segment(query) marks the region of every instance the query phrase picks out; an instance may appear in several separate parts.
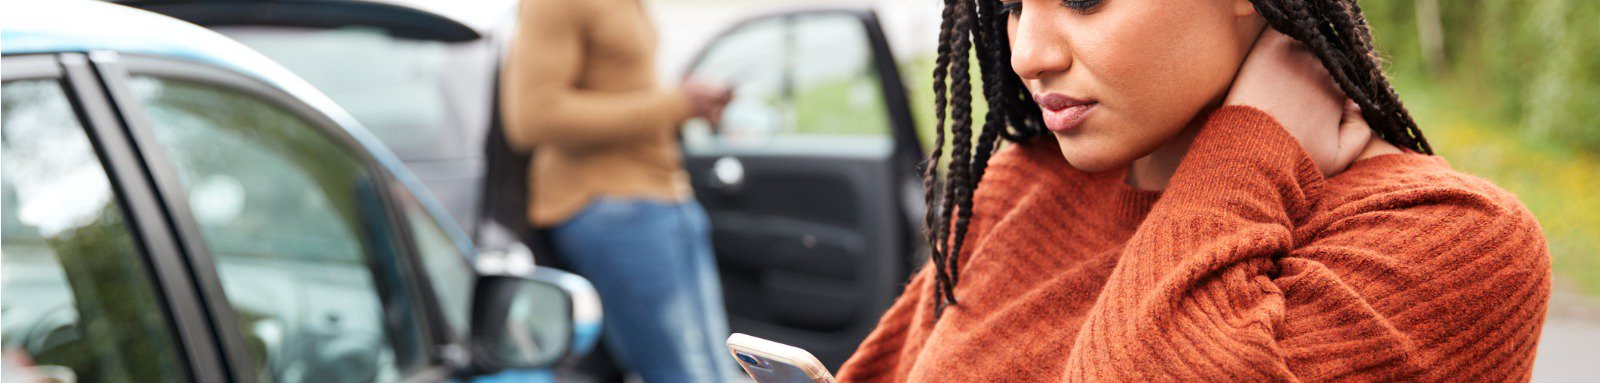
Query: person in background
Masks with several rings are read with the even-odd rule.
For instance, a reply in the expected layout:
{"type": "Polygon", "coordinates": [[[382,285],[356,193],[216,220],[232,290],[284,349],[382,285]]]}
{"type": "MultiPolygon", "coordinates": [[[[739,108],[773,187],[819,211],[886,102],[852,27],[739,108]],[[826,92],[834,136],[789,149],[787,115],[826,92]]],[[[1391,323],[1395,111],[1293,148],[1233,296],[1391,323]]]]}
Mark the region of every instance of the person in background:
{"type": "Polygon", "coordinates": [[[724,381],[736,370],[722,345],[728,332],[719,283],[715,274],[706,213],[693,199],[677,143],[677,128],[689,118],[701,117],[715,125],[732,94],[726,87],[690,80],[677,87],[659,87],[654,71],[657,37],[653,24],[639,0],[523,0],[519,8],[518,27],[505,66],[501,99],[505,138],[518,151],[534,150],[530,168],[528,218],[535,227],[548,228],[550,243],[561,261],[592,281],[601,295],[606,316],[606,343],[613,356],[651,383],[724,381]]]}

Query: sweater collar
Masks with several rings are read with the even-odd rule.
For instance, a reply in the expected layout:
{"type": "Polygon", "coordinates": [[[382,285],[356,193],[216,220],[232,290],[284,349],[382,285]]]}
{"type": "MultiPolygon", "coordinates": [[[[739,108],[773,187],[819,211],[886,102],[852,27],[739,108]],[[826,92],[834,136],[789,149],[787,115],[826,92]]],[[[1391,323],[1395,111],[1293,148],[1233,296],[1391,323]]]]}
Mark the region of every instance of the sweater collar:
{"type": "Polygon", "coordinates": [[[1127,184],[1128,169],[1123,168],[1104,172],[1092,174],[1091,178],[1096,189],[1091,198],[1100,199],[1093,202],[1097,205],[1106,207],[1095,211],[1101,212],[1103,218],[1114,223],[1119,227],[1130,230],[1136,229],[1148,214],[1153,206],[1163,193],[1157,190],[1142,190],[1127,184]]]}
{"type": "Polygon", "coordinates": [[[1066,171],[1065,182],[1081,184],[1082,192],[1066,192],[1055,194],[1057,198],[1082,197],[1084,201],[1068,201],[1072,204],[1082,203],[1090,213],[1088,219],[1095,219],[1130,231],[1136,229],[1161,195],[1161,191],[1141,190],[1127,184],[1127,167],[1101,172],[1085,172],[1070,165],[1062,156],[1054,137],[1036,137],[1025,145],[1026,156],[1034,158],[1033,163],[1045,167],[1044,171],[1066,171]]]}

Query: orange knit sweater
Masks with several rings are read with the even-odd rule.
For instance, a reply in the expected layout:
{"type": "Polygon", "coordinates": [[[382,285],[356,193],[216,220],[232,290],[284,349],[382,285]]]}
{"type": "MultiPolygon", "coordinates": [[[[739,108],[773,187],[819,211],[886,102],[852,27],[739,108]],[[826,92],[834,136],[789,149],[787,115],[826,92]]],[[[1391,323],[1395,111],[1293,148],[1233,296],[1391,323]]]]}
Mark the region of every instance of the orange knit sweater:
{"type": "Polygon", "coordinates": [[[1551,284],[1548,253],[1539,225],[1514,196],[1482,180],[1453,171],[1441,158],[1417,154],[1386,155],[1359,161],[1337,176],[1325,179],[1293,138],[1265,113],[1246,107],[1227,107],[1213,113],[1164,192],[1137,191],[1124,184],[1124,172],[1084,173],[1067,165],[1050,137],[1010,146],[995,156],[977,196],[957,291],[959,302],[934,319],[929,269],[919,273],[839,374],[841,382],[1250,381],[1496,381],[1528,380],[1551,284]]]}

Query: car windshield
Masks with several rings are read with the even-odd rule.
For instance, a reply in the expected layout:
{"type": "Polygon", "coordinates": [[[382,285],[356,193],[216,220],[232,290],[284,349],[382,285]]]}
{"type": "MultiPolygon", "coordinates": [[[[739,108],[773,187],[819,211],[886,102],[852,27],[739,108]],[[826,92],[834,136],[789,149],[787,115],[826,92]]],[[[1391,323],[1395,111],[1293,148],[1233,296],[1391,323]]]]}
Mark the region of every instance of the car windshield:
{"type": "Polygon", "coordinates": [[[471,145],[462,142],[461,127],[487,126],[493,67],[487,44],[477,41],[458,43],[398,38],[376,28],[352,27],[329,29],[253,26],[217,27],[222,33],[260,52],[289,69],[329,96],[388,146],[407,160],[452,158],[471,145]]]}

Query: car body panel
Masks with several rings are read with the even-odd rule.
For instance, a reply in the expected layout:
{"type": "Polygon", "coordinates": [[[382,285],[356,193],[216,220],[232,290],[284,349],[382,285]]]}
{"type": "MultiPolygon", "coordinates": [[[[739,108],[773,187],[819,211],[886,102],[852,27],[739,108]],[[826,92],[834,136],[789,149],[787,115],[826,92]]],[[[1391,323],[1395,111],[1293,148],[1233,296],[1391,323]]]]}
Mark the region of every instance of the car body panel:
{"type": "MultiPolygon", "coordinates": [[[[286,69],[259,53],[214,31],[165,16],[130,8],[88,1],[69,0],[28,4],[29,12],[6,12],[0,15],[0,23],[6,26],[0,35],[5,41],[0,51],[5,55],[103,51],[181,59],[223,67],[263,82],[303,102],[334,121],[344,133],[391,174],[414,190],[426,190],[390,150],[333,101],[286,69]]],[[[471,243],[459,227],[451,226],[452,237],[466,254],[473,254],[471,243]]],[[[449,216],[431,196],[422,199],[425,206],[437,217],[449,216]]]]}
{"type": "MultiPolygon", "coordinates": [[[[247,364],[237,360],[239,339],[226,330],[234,320],[216,314],[232,309],[212,307],[209,314],[200,313],[189,301],[210,306],[220,302],[209,258],[203,264],[196,259],[205,257],[204,245],[196,245],[192,227],[184,227],[183,199],[172,200],[170,166],[157,159],[161,151],[150,142],[137,101],[129,98],[125,83],[129,74],[173,69],[187,78],[210,79],[241,85],[317,121],[317,128],[335,137],[387,180],[409,191],[431,220],[443,223],[454,222],[396,156],[325,95],[274,62],[225,36],[181,21],[135,9],[99,2],[70,0],[26,5],[26,11],[0,13],[0,42],[9,70],[14,63],[20,71],[7,71],[5,80],[58,77],[72,92],[73,102],[87,109],[83,129],[93,133],[124,202],[128,204],[130,225],[140,229],[140,241],[156,276],[181,337],[188,363],[193,363],[190,378],[200,381],[254,381],[238,367],[247,364]],[[212,281],[196,281],[188,274],[211,275],[212,281]]],[[[439,228],[468,263],[477,252],[465,233],[455,224],[441,224],[439,228]]],[[[580,340],[592,338],[600,317],[596,312],[585,318],[575,318],[580,340]]],[[[448,378],[449,367],[441,366],[415,372],[407,378],[431,381],[448,378]]],[[[304,286],[259,292],[266,299],[304,286]]],[[[571,294],[575,276],[565,276],[561,286],[571,294]]],[[[592,298],[574,297],[578,303],[596,305],[592,298]]],[[[414,255],[401,255],[400,260],[413,261],[414,255]]],[[[431,297],[430,292],[418,292],[419,296],[431,297]]],[[[389,202],[376,202],[385,210],[389,202]]],[[[406,277],[421,277],[416,271],[406,277]]],[[[379,193],[384,185],[373,185],[379,193]]]]}

